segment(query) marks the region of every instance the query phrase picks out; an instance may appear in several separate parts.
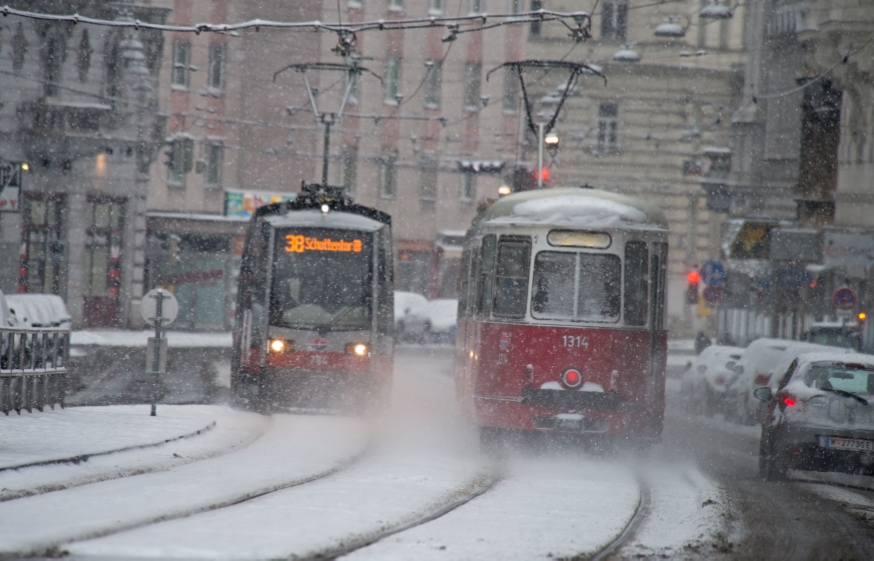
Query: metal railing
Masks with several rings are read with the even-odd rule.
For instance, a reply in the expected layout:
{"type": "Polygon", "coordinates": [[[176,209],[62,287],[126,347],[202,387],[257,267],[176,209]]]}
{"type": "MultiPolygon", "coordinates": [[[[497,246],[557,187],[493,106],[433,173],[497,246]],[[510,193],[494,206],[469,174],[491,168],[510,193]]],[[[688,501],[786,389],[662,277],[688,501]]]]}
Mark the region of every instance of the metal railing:
{"type": "Polygon", "coordinates": [[[64,405],[70,338],[70,331],[65,329],[49,328],[16,328],[0,327],[0,409],[7,416],[12,409],[20,414],[22,409],[32,412],[34,408],[43,411],[45,406],[64,405]]]}

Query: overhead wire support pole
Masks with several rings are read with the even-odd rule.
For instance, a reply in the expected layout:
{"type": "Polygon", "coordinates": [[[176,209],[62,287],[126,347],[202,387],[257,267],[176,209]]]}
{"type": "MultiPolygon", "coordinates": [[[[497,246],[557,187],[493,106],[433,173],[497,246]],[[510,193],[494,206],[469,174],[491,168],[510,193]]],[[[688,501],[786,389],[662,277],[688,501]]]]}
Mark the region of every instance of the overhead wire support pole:
{"type": "Polygon", "coordinates": [[[544,140],[544,123],[537,123],[538,145],[538,159],[537,182],[538,191],[543,189],[543,169],[544,161],[543,163],[544,140]]]}

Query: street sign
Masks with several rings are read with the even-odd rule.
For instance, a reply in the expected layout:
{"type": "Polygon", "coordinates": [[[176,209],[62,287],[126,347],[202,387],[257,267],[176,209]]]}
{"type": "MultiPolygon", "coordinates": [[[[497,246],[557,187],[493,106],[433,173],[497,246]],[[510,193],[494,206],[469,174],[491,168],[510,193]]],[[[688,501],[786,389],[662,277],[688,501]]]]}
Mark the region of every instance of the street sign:
{"type": "Polygon", "coordinates": [[[857,302],[857,298],[855,292],[848,287],[842,287],[835,291],[833,298],[833,302],[836,308],[840,310],[852,310],[855,306],[857,302]]]}
{"type": "Polygon", "coordinates": [[[0,212],[20,212],[19,204],[22,175],[22,164],[18,163],[0,161],[0,212]]]}
{"type": "Polygon", "coordinates": [[[708,286],[717,286],[721,284],[725,281],[726,275],[725,269],[721,263],[717,261],[706,261],[700,270],[701,278],[708,286]]]}
{"type": "Polygon", "coordinates": [[[157,313],[157,307],[158,297],[162,298],[162,328],[172,323],[177,317],[179,308],[177,300],[174,295],[165,289],[157,288],[152,290],[142,297],[141,310],[143,319],[150,325],[155,325],[155,320],[157,313]]]}
{"type": "Polygon", "coordinates": [[[704,300],[709,304],[714,304],[720,301],[724,295],[723,287],[713,286],[708,286],[704,289],[703,294],[704,300]]]}

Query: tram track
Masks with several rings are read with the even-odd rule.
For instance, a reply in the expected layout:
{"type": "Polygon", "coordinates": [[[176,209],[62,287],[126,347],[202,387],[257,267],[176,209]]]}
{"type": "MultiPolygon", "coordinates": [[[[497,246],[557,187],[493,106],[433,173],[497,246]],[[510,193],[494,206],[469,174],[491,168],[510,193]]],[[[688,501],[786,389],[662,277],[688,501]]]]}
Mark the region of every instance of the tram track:
{"type": "Polygon", "coordinates": [[[614,539],[602,548],[593,554],[579,555],[568,558],[565,561],[603,561],[611,558],[635,535],[637,531],[646,519],[651,509],[652,503],[652,497],[650,489],[647,483],[641,479],[638,483],[639,487],[639,498],[637,507],[634,513],[628,522],[614,539]]]}
{"type": "Polygon", "coordinates": [[[345,540],[335,546],[293,558],[300,561],[321,561],[332,560],[350,554],[391,536],[431,522],[451,512],[490,491],[504,479],[504,473],[491,469],[485,472],[480,472],[462,488],[458,489],[422,512],[417,513],[390,526],[375,532],[362,535],[345,540]]]}
{"type": "MultiPolygon", "coordinates": [[[[126,467],[115,466],[93,474],[77,476],[64,473],[53,481],[52,474],[46,474],[40,484],[18,489],[5,487],[0,490],[0,503],[127,477],[165,471],[185,465],[213,459],[242,450],[251,445],[269,431],[273,423],[268,419],[245,437],[227,446],[208,449],[196,454],[182,456],[174,452],[171,460],[156,461],[150,465],[144,465],[135,459],[130,459],[131,465],[126,467]]],[[[61,458],[0,467],[0,485],[3,476],[11,472],[25,473],[36,468],[50,468],[54,466],[76,467],[81,466],[90,460],[108,458],[169,445],[174,445],[215,431],[217,421],[213,421],[207,425],[195,431],[160,441],[61,458]]]]}

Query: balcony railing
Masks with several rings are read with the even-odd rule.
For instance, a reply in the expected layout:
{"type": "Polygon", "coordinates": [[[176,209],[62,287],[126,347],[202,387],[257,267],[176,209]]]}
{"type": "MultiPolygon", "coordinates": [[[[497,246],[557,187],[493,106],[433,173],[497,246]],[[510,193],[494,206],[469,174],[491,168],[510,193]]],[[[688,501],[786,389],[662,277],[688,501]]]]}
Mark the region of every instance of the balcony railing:
{"type": "Polygon", "coordinates": [[[42,412],[47,405],[53,408],[55,404],[64,405],[67,369],[69,353],[70,332],[64,329],[46,328],[8,328],[0,327],[0,408],[7,416],[12,409],[20,414],[22,409],[32,412],[34,408],[42,412]]]}

